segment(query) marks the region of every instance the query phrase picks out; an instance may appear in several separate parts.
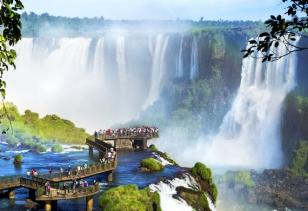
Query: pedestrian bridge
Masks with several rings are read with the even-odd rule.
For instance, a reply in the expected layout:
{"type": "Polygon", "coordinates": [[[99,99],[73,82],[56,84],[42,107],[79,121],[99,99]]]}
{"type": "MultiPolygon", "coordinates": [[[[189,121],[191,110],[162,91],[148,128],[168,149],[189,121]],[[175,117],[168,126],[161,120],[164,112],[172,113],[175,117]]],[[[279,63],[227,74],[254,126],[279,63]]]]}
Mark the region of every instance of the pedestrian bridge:
{"type": "Polygon", "coordinates": [[[0,191],[4,191],[7,190],[8,196],[10,198],[15,198],[14,189],[23,187],[29,189],[29,195],[32,200],[45,202],[45,210],[50,211],[52,205],[51,201],[63,200],[67,200],[81,198],[86,197],[87,201],[87,210],[92,210],[93,204],[93,200],[92,196],[98,193],[100,190],[98,183],[91,185],[88,187],[81,187],[74,190],[70,190],[63,187],[62,183],[69,181],[82,179],[105,173],[109,174],[108,175],[108,181],[112,181],[112,174],[113,170],[117,167],[117,158],[107,163],[97,163],[90,165],[86,168],[80,170],[76,169],[69,171],[60,172],[49,174],[37,175],[39,176],[20,177],[16,176],[12,177],[6,177],[0,178],[0,191]],[[50,184],[51,190],[49,195],[46,195],[45,190],[45,185],[47,182],[50,184]]]}

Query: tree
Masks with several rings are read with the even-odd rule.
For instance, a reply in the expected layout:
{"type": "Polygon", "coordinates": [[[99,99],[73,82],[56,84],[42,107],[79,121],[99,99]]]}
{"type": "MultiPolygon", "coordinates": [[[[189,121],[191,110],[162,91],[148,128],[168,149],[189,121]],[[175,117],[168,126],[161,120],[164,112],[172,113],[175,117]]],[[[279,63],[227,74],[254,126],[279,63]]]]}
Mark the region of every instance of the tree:
{"type": "Polygon", "coordinates": [[[14,61],[16,57],[16,51],[12,48],[21,38],[21,25],[20,14],[17,12],[23,8],[23,3],[19,0],[0,0],[0,26],[1,30],[0,37],[0,93],[3,98],[5,98],[6,91],[5,93],[6,84],[3,78],[4,72],[9,70],[9,66],[13,66],[15,69],[15,65],[14,61]]]}
{"type": "Polygon", "coordinates": [[[257,57],[261,57],[263,62],[268,61],[274,61],[294,52],[300,51],[308,49],[308,46],[299,46],[294,42],[299,36],[303,37],[307,37],[308,27],[308,0],[281,0],[284,2],[288,2],[289,4],[286,11],[283,15],[271,15],[269,19],[265,23],[269,31],[261,33],[257,38],[249,40],[249,44],[247,48],[243,50],[244,54],[244,58],[250,56],[256,57],[256,53],[259,53],[257,57]],[[284,45],[287,50],[283,55],[279,54],[276,50],[280,45],[284,45]],[[287,20],[286,18],[290,18],[287,20]]]}

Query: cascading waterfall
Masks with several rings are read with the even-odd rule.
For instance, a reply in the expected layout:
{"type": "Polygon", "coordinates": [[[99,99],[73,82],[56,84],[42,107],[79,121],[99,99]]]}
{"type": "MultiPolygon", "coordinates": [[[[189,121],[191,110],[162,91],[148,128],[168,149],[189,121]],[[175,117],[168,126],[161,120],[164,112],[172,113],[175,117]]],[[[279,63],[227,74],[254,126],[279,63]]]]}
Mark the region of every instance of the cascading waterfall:
{"type": "MultiPolygon", "coordinates": [[[[205,163],[210,166],[222,169],[255,168],[253,169],[276,168],[281,167],[283,161],[282,157],[281,140],[281,112],[286,95],[296,86],[295,73],[297,62],[297,54],[291,54],[276,61],[263,63],[261,59],[256,59],[251,57],[243,59],[242,68],[242,74],[241,83],[238,92],[230,109],[225,116],[217,134],[212,136],[206,135],[197,140],[179,141],[182,137],[176,137],[171,130],[170,134],[166,134],[167,139],[162,139],[159,144],[162,150],[169,151],[178,162],[184,165],[192,165],[194,161],[200,161],[205,163]],[[177,140],[173,144],[167,141],[171,139],[177,140]]],[[[283,55],[287,53],[287,49],[282,45],[275,49],[271,49],[272,52],[276,50],[279,55],[283,55]]]]}
{"type": "Polygon", "coordinates": [[[191,80],[195,79],[198,75],[198,70],[199,66],[198,61],[199,63],[198,45],[198,41],[196,37],[193,37],[191,52],[191,57],[190,74],[190,78],[191,80]]]}
{"type": "Polygon", "coordinates": [[[148,107],[152,105],[159,97],[161,89],[161,86],[165,71],[165,53],[168,45],[169,37],[170,36],[164,35],[157,35],[155,43],[155,47],[153,51],[153,62],[152,67],[151,84],[148,96],[143,106],[144,111],[147,107],[148,107]]]}
{"type": "MultiPolygon", "coordinates": [[[[203,153],[199,152],[203,161],[214,166],[223,166],[263,168],[277,168],[282,166],[282,156],[280,130],[281,126],[281,111],[285,97],[295,86],[296,54],[291,54],[276,61],[267,63],[262,63],[261,59],[255,59],[251,57],[243,59],[241,84],[236,97],[230,110],[226,115],[220,128],[220,132],[208,143],[200,146],[203,153]]],[[[287,53],[287,49],[281,44],[277,49],[270,49],[276,51],[279,55],[283,55],[287,53]]]]}
{"type": "MultiPolygon", "coordinates": [[[[157,184],[152,184],[148,187],[153,191],[157,191],[160,195],[161,205],[162,210],[164,211],[175,210],[187,211],[191,211],[194,209],[186,203],[187,202],[180,198],[177,199],[172,196],[177,193],[176,192],[176,188],[181,186],[182,187],[191,188],[197,190],[198,190],[198,185],[194,178],[187,174],[183,174],[183,178],[176,178],[172,180],[168,180],[167,182],[162,182],[162,181],[157,184]]],[[[208,199],[209,206],[212,211],[216,210],[215,206],[211,200],[207,197],[208,199]]]]}
{"type": "Polygon", "coordinates": [[[100,38],[99,40],[98,38],[97,44],[95,49],[94,60],[94,72],[97,74],[101,74],[101,76],[104,72],[104,62],[105,58],[104,53],[104,38],[100,38]]]}
{"type": "Polygon", "coordinates": [[[89,130],[107,127],[117,123],[122,123],[132,120],[143,110],[154,103],[159,97],[162,88],[165,75],[165,54],[168,44],[169,36],[164,34],[152,35],[153,40],[145,39],[134,39],[134,35],[126,34],[109,34],[99,38],[85,38],[81,37],[71,38],[23,38],[16,47],[18,55],[16,63],[17,67],[16,71],[11,71],[5,76],[8,83],[8,100],[16,104],[21,110],[30,109],[38,112],[42,115],[54,113],[71,120],[77,124],[89,130]]]}
{"type": "Polygon", "coordinates": [[[177,60],[177,68],[176,77],[180,78],[183,77],[183,50],[184,36],[182,36],[181,39],[180,44],[180,48],[177,60]]]}

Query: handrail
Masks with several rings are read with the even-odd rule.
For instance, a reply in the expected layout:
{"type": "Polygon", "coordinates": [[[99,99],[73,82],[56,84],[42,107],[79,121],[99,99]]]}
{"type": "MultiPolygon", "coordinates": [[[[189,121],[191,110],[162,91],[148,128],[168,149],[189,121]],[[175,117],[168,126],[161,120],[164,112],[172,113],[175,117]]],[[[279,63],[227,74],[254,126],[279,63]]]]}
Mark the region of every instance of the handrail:
{"type": "Polygon", "coordinates": [[[5,189],[23,186],[24,187],[28,187],[34,189],[45,186],[46,182],[50,183],[51,187],[58,188],[59,186],[59,182],[62,182],[75,179],[79,179],[88,177],[115,169],[117,165],[117,156],[113,161],[106,163],[96,163],[88,166],[87,168],[79,170],[75,169],[71,171],[61,172],[49,174],[43,174],[43,175],[23,177],[15,176],[0,178],[0,190],[5,189]]]}
{"type": "Polygon", "coordinates": [[[100,191],[100,188],[99,183],[94,183],[96,184],[86,187],[81,187],[73,189],[55,189],[50,191],[48,195],[46,195],[45,191],[37,191],[36,194],[36,199],[39,200],[53,200],[66,199],[79,198],[91,195],[93,195],[100,191]]]}

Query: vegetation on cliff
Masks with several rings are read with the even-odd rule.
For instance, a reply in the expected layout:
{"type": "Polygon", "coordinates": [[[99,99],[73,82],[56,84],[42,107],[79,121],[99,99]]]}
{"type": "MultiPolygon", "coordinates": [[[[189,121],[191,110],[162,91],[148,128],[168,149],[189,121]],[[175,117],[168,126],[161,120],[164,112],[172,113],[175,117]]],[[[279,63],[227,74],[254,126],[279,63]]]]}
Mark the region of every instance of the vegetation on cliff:
{"type": "Polygon", "coordinates": [[[294,154],[290,168],[292,173],[297,176],[303,176],[308,177],[308,141],[303,141],[302,139],[299,143],[298,149],[294,152],[294,154]]]}
{"type": "Polygon", "coordinates": [[[149,158],[142,160],[140,163],[140,167],[146,171],[161,171],[165,168],[164,167],[160,162],[153,158],[149,158]]]}
{"type": "Polygon", "coordinates": [[[251,171],[228,171],[223,175],[218,177],[217,180],[218,183],[233,183],[242,184],[246,186],[248,188],[254,188],[256,184],[254,180],[252,178],[251,171]]]}
{"type": "MultiPolygon", "coordinates": [[[[6,108],[8,117],[3,119],[0,129],[7,131],[7,133],[4,137],[9,144],[14,145],[18,144],[19,142],[26,147],[41,149],[40,145],[47,143],[52,143],[59,142],[57,143],[76,144],[83,144],[88,136],[84,129],[78,128],[72,122],[68,120],[62,119],[56,115],[47,115],[42,118],[39,117],[38,113],[33,112],[27,109],[24,114],[20,114],[16,106],[12,104],[6,104],[6,108]],[[12,128],[13,131],[9,130],[12,128]]],[[[0,108],[0,113],[5,116],[4,107],[0,108]]]]}
{"type": "Polygon", "coordinates": [[[217,188],[214,182],[213,182],[211,169],[209,168],[205,165],[203,163],[197,162],[191,170],[192,174],[200,185],[202,190],[209,193],[210,196],[214,203],[216,203],[218,192],[217,188]]]}
{"type": "Polygon", "coordinates": [[[149,188],[144,189],[140,189],[135,185],[128,185],[126,186],[119,186],[108,190],[101,195],[99,199],[99,206],[105,211],[161,211],[159,194],[156,192],[150,192],[149,188]]]}
{"type": "Polygon", "coordinates": [[[201,211],[211,211],[211,209],[209,207],[208,200],[204,192],[191,189],[180,186],[176,188],[177,194],[187,202],[190,206],[194,208],[194,210],[201,211]]]}
{"type": "Polygon", "coordinates": [[[286,103],[283,119],[282,136],[283,140],[282,144],[286,159],[289,167],[294,174],[300,176],[307,176],[308,170],[308,148],[307,150],[308,142],[308,98],[301,90],[297,89],[288,95],[285,101],[285,105],[286,103]]]}

